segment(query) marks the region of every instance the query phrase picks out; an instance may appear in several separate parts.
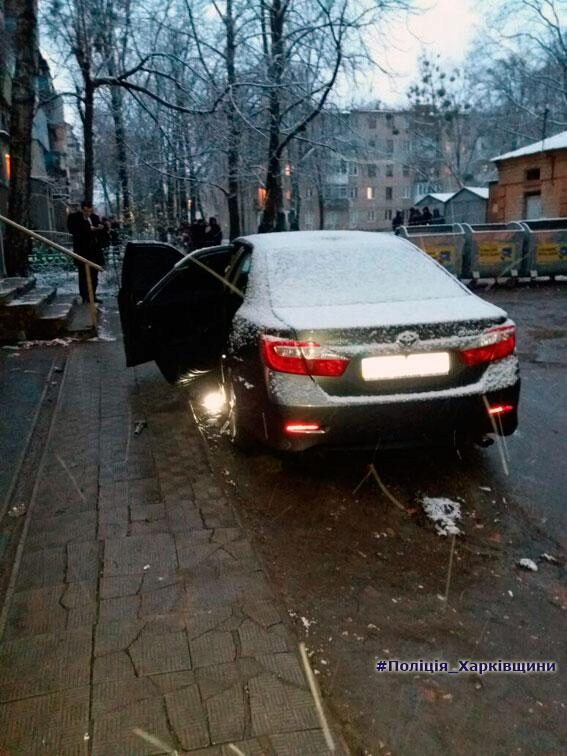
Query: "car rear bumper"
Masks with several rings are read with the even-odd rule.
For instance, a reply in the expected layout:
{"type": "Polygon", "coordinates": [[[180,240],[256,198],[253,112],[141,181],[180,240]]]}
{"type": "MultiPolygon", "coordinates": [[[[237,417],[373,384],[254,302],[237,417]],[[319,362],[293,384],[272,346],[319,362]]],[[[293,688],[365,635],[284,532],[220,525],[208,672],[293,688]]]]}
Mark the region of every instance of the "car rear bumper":
{"type": "Polygon", "coordinates": [[[481,394],[442,398],[407,400],[402,402],[357,404],[341,404],[311,407],[279,404],[271,404],[267,413],[268,429],[268,443],[275,448],[288,451],[302,451],[316,446],[337,447],[365,447],[398,448],[427,445],[453,440],[457,437],[480,438],[491,433],[504,436],[512,434],[516,429],[520,382],[519,378],[513,386],[481,394]],[[285,427],[289,422],[320,425],[319,432],[286,433],[285,427]],[[510,406],[514,409],[502,414],[489,415],[488,408],[496,405],[510,406]]]}

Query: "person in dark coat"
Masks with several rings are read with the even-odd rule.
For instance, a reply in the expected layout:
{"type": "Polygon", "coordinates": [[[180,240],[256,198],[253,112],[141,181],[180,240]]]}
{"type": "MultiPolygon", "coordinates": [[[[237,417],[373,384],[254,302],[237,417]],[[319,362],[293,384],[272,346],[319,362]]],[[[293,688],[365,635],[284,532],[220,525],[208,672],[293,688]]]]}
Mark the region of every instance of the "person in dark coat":
{"type": "Polygon", "coordinates": [[[411,207],[409,213],[408,225],[411,226],[420,225],[422,222],[422,216],[420,211],[416,207],[411,207]]]}
{"type": "Polygon", "coordinates": [[[398,210],[393,220],[392,221],[392,228],[394,232],[394,233],[398,234],[398,229],[402,226],[404,221],[402,212],[398,210]]]}
{"type": "Polygon", "coordinates": [[[190,230],[191,244],[191,250],[193,251],[205,246],[206,246],[206,241],[205,237],[207,228],[206,224],[203,218],[199,218],[191,224],[190,230]]]}
{"type": "Polygon", "coordinates": [[[430,210],[428,206],[424,206],[421,217],[421,221],[423,225],[431,225],[433,217],[430,210]]]}
{"type": "Polygon", "coordinates": [[[432,224],[436,225],[440,225],[444,224],[444,217],[440,215],[439,209],[435,208],[434,208],[432,212],[432,224]]]}
{"type": "MultiPolygon", "coordinates": [[[[83,200],[80,210],[69,214],[67,221],[68,232],[73,236],[73,252],[99,265],[104,267],[104,258],[103,245],[109,229],[102,223],[98,215],[93,212],[92,203],[83,200]]],[[[85,263],[75,261],[78,268],[79,290],[83,303],[87,303],[89,299],[85,263]]],[[[96,296],[98,281],[98,269],[90,268],[93,292],[96,302],[102,302],[96,296]]]]}
{"type": "Polygon", "coordinates": [[[205,233],[205,239],[207,246],[216,246],[222,244],[222,230],[215,217],[210,217],[208,226],[205,233]]]}

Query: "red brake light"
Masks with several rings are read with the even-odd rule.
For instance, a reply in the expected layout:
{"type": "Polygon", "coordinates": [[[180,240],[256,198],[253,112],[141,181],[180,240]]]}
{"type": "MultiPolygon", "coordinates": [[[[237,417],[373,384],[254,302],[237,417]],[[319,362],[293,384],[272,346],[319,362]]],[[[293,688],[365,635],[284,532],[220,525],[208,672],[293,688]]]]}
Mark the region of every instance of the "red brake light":
{"type": "Polygon", "coordinates": [[[264,335],[261,339],[261,351],[264,362],[270,369],[279,372],[315,376],[340,377],[345,372],[350,360],[314,342],[303,342],[292,340],[287,340],[264,335]]]}
{"type": "Polygon", "coordinates": [[[502,404],[496,405],[489,406],[488,411],[488,415],[498,415],[505,414],[514,410],[514,405],[508,404],[502,404]]]}
{"type": "Polygon", "coordinates": [[[318,423],[296,422],[287,422],[284,427],[286,433],[291,434],[299,434],[320,433],[322,432],[321,427],[318,423]]]}
{"type": "Polygon", "coordinates": [[[467,366],[473,366],[502,359],[514,353],[515,347],[515,327],[511,325],[492,328],[484,332],[480,338],[480,346],[463,350],[458,353],[461,361],[467,366]]]}

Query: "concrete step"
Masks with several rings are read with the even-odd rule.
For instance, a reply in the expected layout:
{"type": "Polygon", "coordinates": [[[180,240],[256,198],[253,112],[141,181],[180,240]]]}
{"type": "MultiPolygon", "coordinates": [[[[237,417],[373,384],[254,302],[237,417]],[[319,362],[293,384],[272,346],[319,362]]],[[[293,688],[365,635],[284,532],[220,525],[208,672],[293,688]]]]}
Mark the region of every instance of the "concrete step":
{"type": "Polygon", "coordinates": [[[34,277],[6,277],[4,278],[0,278],[0,306],[7,303],[16,298],[25,294],[35,287],[36,281],[34,277]]]}
{"type": "Polygon", "coordinates": [[[34,320],[39,317],[43,309],[53,301],[57,293],[57,289],[50,287],[35,287],[0,306],[0,341],[16,341],[28,338],[27,332],[34,320]]]}
{"type": "Polygon", "coordinates": [[[78,307],[81,307],[77,296],[70,294],[58,295],[53,301],[42,307],[40,312],[36,318],[31,322],[26,331],[27,338],[47,340],[63,336],[68,335],[71,322],[78,307]]]}
{"type": "Polygon", "coordinates": [[[84,337],[90,337],[96,335],[92,325],[89,305],[83,303],[79,300],[72,313],[66,328],[67,334],[70,335],[84,337]]]}

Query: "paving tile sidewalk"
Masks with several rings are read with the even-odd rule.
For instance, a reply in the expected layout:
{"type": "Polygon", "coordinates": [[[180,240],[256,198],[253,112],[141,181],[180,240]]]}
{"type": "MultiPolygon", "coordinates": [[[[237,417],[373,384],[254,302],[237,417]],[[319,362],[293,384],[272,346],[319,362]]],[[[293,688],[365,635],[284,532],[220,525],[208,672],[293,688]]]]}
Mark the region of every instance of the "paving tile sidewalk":
{"type": "Polygon", "coordinates": [[[214,756],[238,753],[228,746],[234,744],[247,756],[262,754],[307,756],[328,752],[298,658],[296,642],[283,624],[280,607],[241,527],[209,468],[203,443],[188,411],[187,396],[164,383],[153,369],[125,370],[120,342],[77,345],[70,352],[59,401],[31,505],[28,532],[0,646],[0,754],[23,754],[120,756],[184,752],[214,756]]]}

